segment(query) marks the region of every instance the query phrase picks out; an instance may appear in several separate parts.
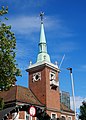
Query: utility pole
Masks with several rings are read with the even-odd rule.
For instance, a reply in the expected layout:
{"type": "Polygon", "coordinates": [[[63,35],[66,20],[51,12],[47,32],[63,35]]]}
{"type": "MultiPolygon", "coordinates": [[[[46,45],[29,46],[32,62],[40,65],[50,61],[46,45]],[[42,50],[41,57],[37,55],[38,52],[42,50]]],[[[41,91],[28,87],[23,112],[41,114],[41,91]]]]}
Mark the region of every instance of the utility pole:
{"type": "Polygon", "coordinates": [[[72,84],[72,92],[73,102],[73,106],[75,114],[75,120],[76,120],[76,106],[75,101],[74,88],[74,81],[72,72],[72,68],[68,68],[66,69],[70,71],[70,76],[72,84]]]}

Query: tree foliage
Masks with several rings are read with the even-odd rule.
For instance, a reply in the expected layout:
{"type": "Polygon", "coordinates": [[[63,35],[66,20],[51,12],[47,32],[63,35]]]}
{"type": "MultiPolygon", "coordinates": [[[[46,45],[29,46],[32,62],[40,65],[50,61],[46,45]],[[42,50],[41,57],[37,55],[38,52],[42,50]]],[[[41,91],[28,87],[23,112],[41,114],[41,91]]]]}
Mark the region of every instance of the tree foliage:
{"type": "MultiPolygon", "coordinates": [[[[16,76],[20,76],[21,74],[20,70],[17,68],[16,59],[15,61],[16,51],[15,53],[16,47],[16,39],[14,34],[11,30],[11,26],[6,25],[4,22],[2,22],[1,18],[5,15],[3,14],[7,14],[8,12],[8,8],[5,9],[3,6],[2,9],[0,11],[0,90],[6,90],[14,84],[16,80],[16,76]]],[[[8,19],[6,18],[5,18],[6,20],[8,19]]]]}
{"type": "Polygon", "coordinates": [[[83,101],[81,106],[80,107],[80,113],[79,118],[82,120],[86,120],[86,102],[84,101],[83,101]]]}

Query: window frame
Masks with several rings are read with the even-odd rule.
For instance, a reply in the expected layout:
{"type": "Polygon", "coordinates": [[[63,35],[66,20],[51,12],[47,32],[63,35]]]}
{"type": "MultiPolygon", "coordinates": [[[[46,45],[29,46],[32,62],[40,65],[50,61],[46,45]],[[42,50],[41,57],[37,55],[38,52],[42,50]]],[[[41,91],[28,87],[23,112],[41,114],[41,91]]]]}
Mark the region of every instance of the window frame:
{"type": "Polygon", "coordinates": [[[73,116],[68,116],[67,119],[68,120],[68,118],[71,118],[71,120],[72,120],[72,117],[73,116]]]}
{"type": "Polygon", "coordinates": [[[32,116],[29,115],[31,114],[28,114],[25,110],[25,120],[26,120],[26,116],[30,117],[29,120],[32,120],[32,116]]]}
{"type": "Polygon", "coordinates": [[[55,76],[54,77],[53,81],[54,80],[56,79],[56,73],[54,71],[50,71],[49,78],[51,80],[52,80],[52,76],[51,75],[55,76]]]}
{"type": "Polygon", "coordinates": [[[51,120],[52,118],[53,113],[56,117],[57,119],[57,114],[53,112],[51,114],[51,120]]]}
{"type": "Polygon", "coordinates": [[[66,115],[61,115],[62,118],[62,116],[65,117],[66,120],[67,120],[67,119],[66,115]]]}

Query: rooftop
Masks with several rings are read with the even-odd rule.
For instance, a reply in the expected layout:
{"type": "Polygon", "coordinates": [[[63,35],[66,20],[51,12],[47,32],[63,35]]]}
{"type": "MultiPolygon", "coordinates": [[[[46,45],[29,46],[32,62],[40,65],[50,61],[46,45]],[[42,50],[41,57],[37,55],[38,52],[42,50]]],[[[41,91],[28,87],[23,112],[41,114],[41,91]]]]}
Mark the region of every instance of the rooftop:
{"type": "Polygon", "coordinates": [[[41,104],[39,100],[37,98],[32,92],[29,88],[24,87],[20,86],[14,86],[12,87],[7,91],[0,92],[0,97],[3,98],[5,103],[9,103],[13,101],[24,103],[37,105],[42,106],[44,105],[42,104],[41,104]]]}

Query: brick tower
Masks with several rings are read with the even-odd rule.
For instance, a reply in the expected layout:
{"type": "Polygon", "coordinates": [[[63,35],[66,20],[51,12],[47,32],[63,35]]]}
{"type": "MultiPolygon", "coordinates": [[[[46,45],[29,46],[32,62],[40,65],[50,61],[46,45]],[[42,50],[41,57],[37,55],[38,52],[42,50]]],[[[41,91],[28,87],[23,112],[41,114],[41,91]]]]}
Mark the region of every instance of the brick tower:
{"type": "Polygon", "coordinates": [[[29,87],[33,93],[37,98],[40,102],[46,106],[46,110],[49,115],[50,116],[51,116],[51,112],[57,113],[58,112],[57,116],[60,116],[60,104],[59,87],[59,82],[58,77],[59,69],[57,65],[51,63],[50,58],[50,57],[47,52],[47,47],[45,35],[44,31],[43,18],[43,13],[40,14],[41,18],[41,30],[39,46],[39,52],[37,58],[37,62],[35,64],[31,64],[28,69],[27,71],[29,72],[29,87]]]}

